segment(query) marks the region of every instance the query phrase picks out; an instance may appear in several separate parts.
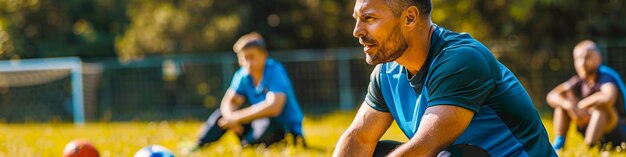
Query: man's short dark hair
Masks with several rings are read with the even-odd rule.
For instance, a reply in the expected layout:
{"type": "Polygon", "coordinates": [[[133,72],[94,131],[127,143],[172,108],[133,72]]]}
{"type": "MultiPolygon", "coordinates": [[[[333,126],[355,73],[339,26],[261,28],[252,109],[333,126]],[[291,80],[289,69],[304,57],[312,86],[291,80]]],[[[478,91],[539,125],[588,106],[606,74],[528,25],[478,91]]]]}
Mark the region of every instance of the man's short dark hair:
{"type": "Polygon", "coordinates": [[[239,53],[240,52],[244,49],[252,47],[257,47],[262,49],[265,50],[265,42],[263,38],[259,33],[255,32],[251,32],[239,38],[239,40],[234,44],[233,49],[235,53],[239,53]]]}
{"type": "Polygon", "coordinates": [[[402,11],[411,6],[415,6],[419,9],[419,13],[421,17],[429,17],[431,13],[432,7],[432,5],[431,0],[385,0],[386,4],[390,7],[394,15],[394,16],[398,17],[401,15],[402,11]]]}

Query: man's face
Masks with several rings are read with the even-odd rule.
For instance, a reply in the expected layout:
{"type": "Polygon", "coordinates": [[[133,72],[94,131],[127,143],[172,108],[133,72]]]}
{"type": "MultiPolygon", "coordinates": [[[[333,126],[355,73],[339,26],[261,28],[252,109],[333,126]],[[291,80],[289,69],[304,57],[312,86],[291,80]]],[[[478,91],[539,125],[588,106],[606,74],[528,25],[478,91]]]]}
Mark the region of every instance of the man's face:
{"type": "Polygon", "coordinates": [[[266,52],[263,50],[257,47],[250,47],[248,48],[242,49],[241,52],[237,53],[238,62],[241,67],[249,71],[250,72],[257,72],[261,71],[265,63],[267,56],[266,52]]]}
{"type": "Polygon", "coordinates": [[[599,65],[599,57],[597,53],[587,47],[582,46],[584,47],[579,47],[575,48],[573,54],[574,59],[575,69],[579,77],[584,78],[586,78],[595,73],[596,73],[599,65]]]}
{"type": "Polygon", "coordinates": [[[356,24],[353,32],[353,36],[359,39],[360,44],[364,46],[363,50],[366,55],[366,62],[371,65],[393,61],[401,56],[408,47],[408,43],[401,32],[401,18],[395,17],[390,7],[388,7],[384,0],[356,0],[353,16],[356,20],[356,24]]]}

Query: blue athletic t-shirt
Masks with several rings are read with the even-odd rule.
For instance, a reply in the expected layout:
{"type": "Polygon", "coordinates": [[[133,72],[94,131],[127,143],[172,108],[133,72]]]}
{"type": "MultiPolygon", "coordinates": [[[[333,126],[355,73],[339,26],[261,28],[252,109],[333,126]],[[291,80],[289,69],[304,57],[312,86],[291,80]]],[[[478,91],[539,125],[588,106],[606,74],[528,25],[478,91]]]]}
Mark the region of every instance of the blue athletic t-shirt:
{"type": "Polygon", "coordinates": [[[248,102],[253,105],[258,103],[264,101],[268,92],[280,93],[284,93],[286,97],[285,105],[280,115],[276,119],[282,123],[288,131],[296,135],[302,135],[302,124],[303,116],[298,102],[295,96],[292,86],[285,69],[282,64],[270,58],[269,57],[266,61],[263,77],[258,86],[254,86],[252,77],[250,76],[248,71],[242,68],[238,69],[235,73],[229,88],[235,90],[236,93],[245,97],[248,102]]]}
{"type": "Polygon", "coordinates": [[[468,109],[476,113],[466,129],[452,144],[469,144],[481,147],[487,151],[493,156],[557,156],[549,142],[548,136],[543,124],[529,96],[521,84],[512,73],[491,54],[490,50],[467,34],[454,32],[435,26],[431,41],[427,59],[418,73],[409,78],[406,68],[395,62],[379,64],[372,73],[367,95],[365,101],[368,105],[379,111],[390,112],[401,129],[408,138],[412,138],[419,128],[420,121],[427,107],[439,105],[452,105],[468,109]]]}

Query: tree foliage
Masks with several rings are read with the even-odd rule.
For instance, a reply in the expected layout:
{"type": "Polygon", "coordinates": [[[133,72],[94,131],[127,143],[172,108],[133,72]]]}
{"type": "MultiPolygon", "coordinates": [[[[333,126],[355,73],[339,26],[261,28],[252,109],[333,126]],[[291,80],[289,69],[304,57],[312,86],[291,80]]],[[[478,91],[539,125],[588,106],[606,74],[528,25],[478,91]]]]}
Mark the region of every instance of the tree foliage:
{"type": "MultiPolygon", "coordinates": [[[[180,53],[198,53],[230,51],[232,44],[237,37],[251,31],[261,32],[268,40],[270,49],[303,49],[358,46],[351,34],[355,22],[351,16],[354,0],[236,0],[226,1],[204,0],[67,0],[0,0],[0,59],[68,56],[95,57],[116,56],[124,60],[140,58],[145,55],[180,53]]],[[[609,40],[622,37],[626,32],[625,12],[620,10],[626,7],[622,1],[616,0],[582,1],[550,0],[497,0],[491,1],[469,0],[434,0],[433,22],[455,31],[468,32],[491,48],[496,56],[517,64],[541,66],[552,57],[567,57],[574,43],[585,38],[609,40]],[[526,64],[530,62],[536,62],[541,64],[526,64]],[[522,61],[516,58],[529,58],[522,61]]]]}

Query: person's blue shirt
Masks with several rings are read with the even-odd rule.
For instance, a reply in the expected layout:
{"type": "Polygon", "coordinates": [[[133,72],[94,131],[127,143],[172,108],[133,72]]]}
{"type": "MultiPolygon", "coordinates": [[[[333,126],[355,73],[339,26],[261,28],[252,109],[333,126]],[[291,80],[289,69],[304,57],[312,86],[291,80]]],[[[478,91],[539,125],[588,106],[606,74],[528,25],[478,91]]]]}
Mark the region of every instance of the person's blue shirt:
{"type": "Polygon", "coordinates": [[[229,88],[235,90],[236,93],[245,97],[248,103],[253,105],[258,103],[264,101],[268,92],[280,93],[284,93],[286,97],[285,104],[281,114],[276,119],[281,122],[290,133],[300,136],[302,136],[302,124],[303,116],[298,102],[295,96],[292,86],[285,69],[282,64],[270,58],[266,60],[263,77],[259,85],[255,87],[253,84],[253,80],[248,71],[243,68],[238,69],[235,73],[229,88]]]}
{"type": "Polygon", "coordinates": [[[427,107],[441,105],[451,105],[461,107],[473,111],[475,114],[469,125],[453,144],[469,144],[481,147],[487,151],[493,156],[557,156],[549,142],[547,133],[537,112],[529,96],[521,84],[512,73],[491,54],[490,50],[467,34],[454,32],[435,26],[436,28],[433,33],[427,59],[418,73],[409,78],[406,68],[395,62],[380,64],[373,71],[365,102],[374,109],[384,112],[390,112],[399,127],[409,139],[413,137],[419,128],[420,121],[427,107]]]}

